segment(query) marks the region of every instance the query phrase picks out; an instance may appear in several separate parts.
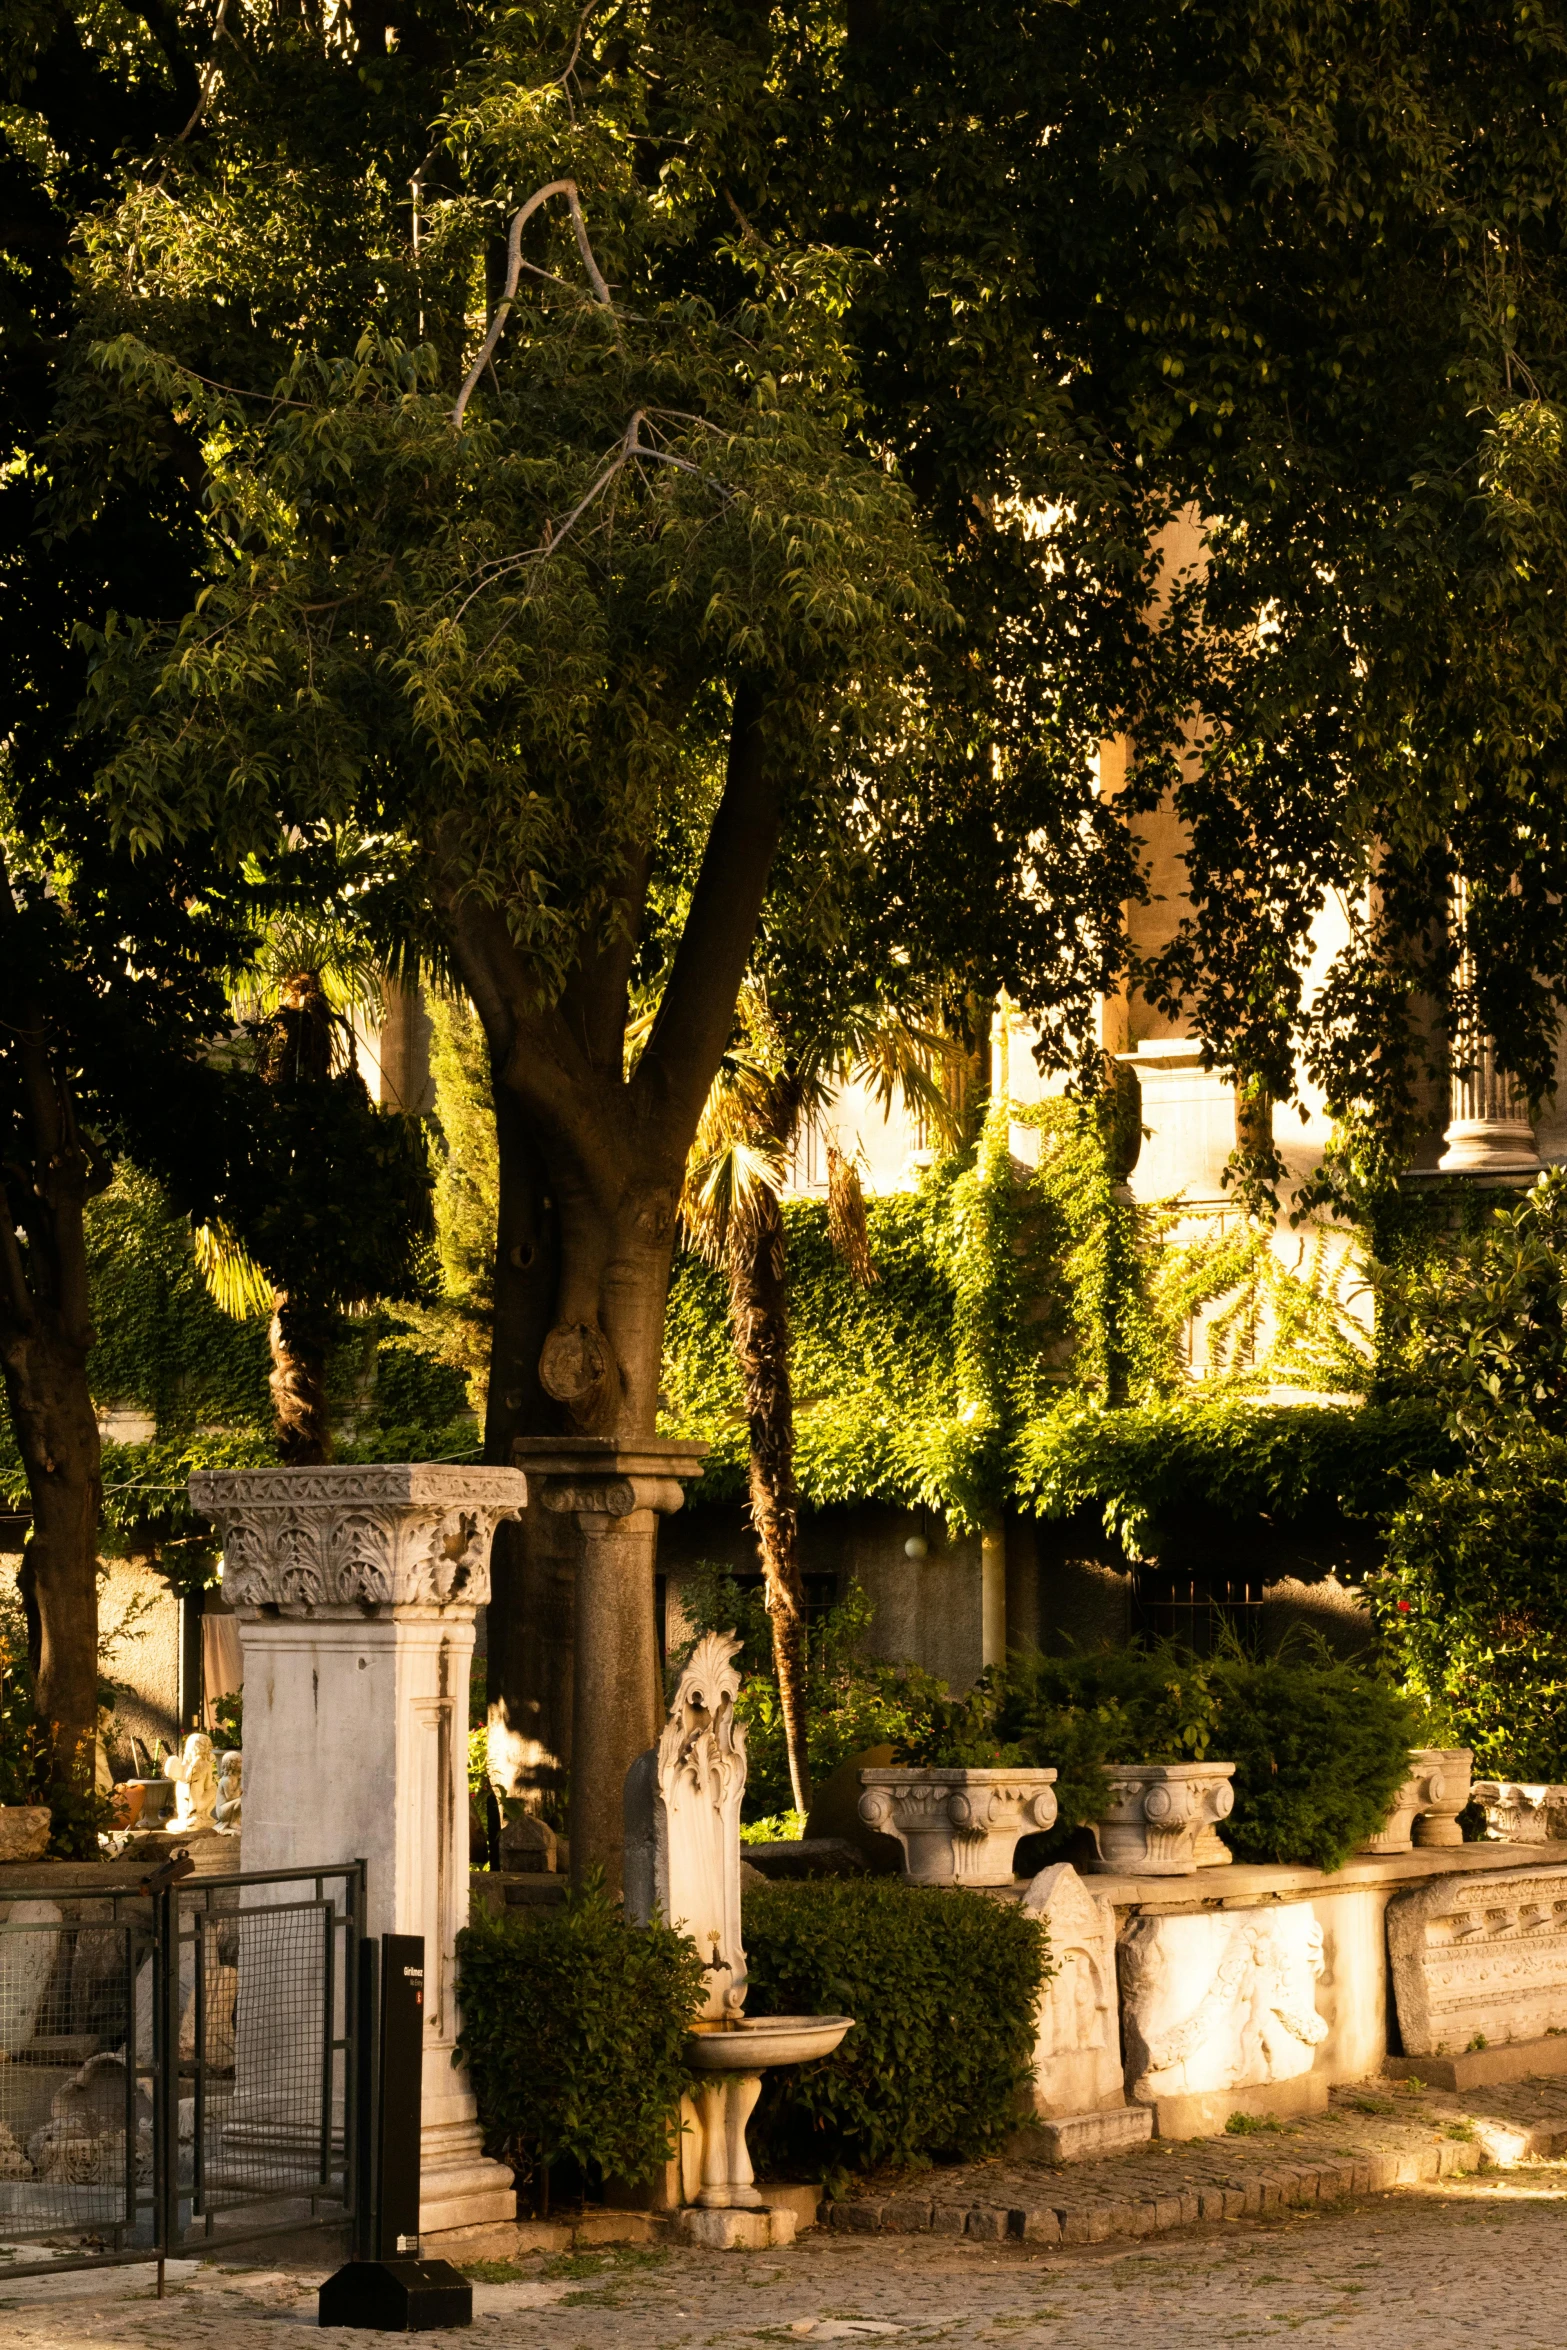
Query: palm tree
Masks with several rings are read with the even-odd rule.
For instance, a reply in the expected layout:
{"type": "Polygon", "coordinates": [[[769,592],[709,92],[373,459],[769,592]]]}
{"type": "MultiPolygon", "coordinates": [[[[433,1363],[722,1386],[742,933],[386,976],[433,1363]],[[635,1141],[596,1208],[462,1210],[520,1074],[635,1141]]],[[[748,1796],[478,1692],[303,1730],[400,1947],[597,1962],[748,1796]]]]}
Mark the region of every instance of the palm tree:
{"type": "MultiPolygon", "coordinates": [[[[962,1119],[949,1080],[962,1058],[960,1046],[942,1030],[936,1004],[926,1004],[927,1024],[917,1026],[911,1011],[880,997],[786,1015],[763,982],[752,976],[742,989],[738,1010],[740,1042],[726,1057],[710,1091],[687,1167],[680,1214],[688,1243],[727,1276],[732,1344],[744,1391],[748,1427],[750,1508],[761,1559],[795,1808],[804,1815],[811,1800],[806,1733],[806,1627],[799,1561],[788,1303],[787,1230],[780,1203],[791,1161],[808,1120],[826,1107],[834,1086],[859,1078],[885,1111],[897,1100],[920,1116],[945,1148],[957,1142],[962,1119]]],[[[828,1228],[835,1249],[857,1282],[874,1282],[862,1186],[854,1158],[828,1146],[828,1228]]]]}
{"type": "Polygon", "coordinates": [[[358,931],[338,921],[282,918],[268,926],[234,988],[235,1012],[251,1041],[252,1077],[259,1081],[248,1169],[237,1182],[231,1215],[196,1229],[196,1260],[218,1304],[235,1315],[269,1309],[270,1378],[279,1457],[289,1465],[316,1465],[332,1455],[324,1379],[328,1352],[343,1308],[418,1291],[421,1252],[430,1235],[429,1167],[419,1121],[373,1105],[357,1065],[354,1015],[380,1015],[387,980],[358,931]]]}

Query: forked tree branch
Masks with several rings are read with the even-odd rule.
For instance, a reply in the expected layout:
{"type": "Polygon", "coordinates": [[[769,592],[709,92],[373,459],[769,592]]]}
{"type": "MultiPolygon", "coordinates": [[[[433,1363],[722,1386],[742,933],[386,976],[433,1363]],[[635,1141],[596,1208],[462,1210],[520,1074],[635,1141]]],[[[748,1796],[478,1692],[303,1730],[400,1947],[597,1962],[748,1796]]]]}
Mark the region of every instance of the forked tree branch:
{"type": "Polygon", "coordinates": [[[499,344],[510,309],[514,302],[522,268],[521,239],[525,224],[548,199],[561,194],[567,198],[577,243],[597,302],[612,310],[612,297],[593,254],[575,181],[563,178],[540,187],[518,210],[511,221],[508,237],[506,283],[486,337],[456,400],[452,416],[453,429],[460,429],[464,412],[481,376],[499,344]]]}

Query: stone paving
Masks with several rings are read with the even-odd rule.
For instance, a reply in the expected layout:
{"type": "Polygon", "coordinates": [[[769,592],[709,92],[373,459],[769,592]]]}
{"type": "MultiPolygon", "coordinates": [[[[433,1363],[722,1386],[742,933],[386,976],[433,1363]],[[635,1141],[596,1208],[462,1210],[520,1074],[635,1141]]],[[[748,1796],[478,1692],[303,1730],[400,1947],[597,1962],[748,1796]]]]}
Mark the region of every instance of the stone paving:
{"type": "Polygon", "coordinates": [[[851,2233],[934,2233],[990,2240],[1012,2237],[1038,2242],[1095,2243],[1121,2236],[1151,2236],[1183,2227],[1415,2185],[1529,2157],[1567,2153],[1567,2081],[1553,2077],[1462,2095],[1427,2091],[1419,2081],[1374,2080],[1334,2091],[1326,2114],[1252,2125],[1244,2134],[1185,2142],[1154,2140],[1135,2152],[1064,2167],[1005,2159],[868,2183],[827,2214],[834,2229],[851,2233]]]}
{"type": "MultiPolygon", "coordinates": [[[[1466,2099],[1398,2089],[1381,2081],[1336,2094],[1329,2114],[1273,2130],[1137,2153],[1059,2171],[1009,2160],[897,2182],[919,2210],[952,2193],[954,2208],[1009,2213],[1045,2208],[1155,2210],[1161,2239],[1043,2240],[1009,2223],[992,2235],[819,2229],[772,2253],[719,2253],[662,2245],[579,2251],[477,2271],[474,2340],[498,2350],[740,2350],[740,2346],[860,2342],[869,2350],[979,2344],[983,2350],[1095,2350],[1124,2338],[1138,2350],[1192,2350],[1313,2333],[1351,2350],[1560,2350],[1567,2341],[1567,2162],[1521,2154],[1528,2143],[1567,2151],[1567,2083],[1527,2083],[1466,2099]],[[1319,2187],[1332,2167],[1381,2162],[1428,2167],[1422,2181],[1328,2202],[1319,2187]],[[1314,2199],[1292,2203],[1283,2190],[1310,2177],[1314,2199]],[[1248,2206],[1219,2217],[1214,2191],[1248,2206]]],[[[0,2286],[0,2341],[7,2350],[283,2350],[314,2324],[320,2268],[179,2264],[159,2302],[147,2271],[102,2272],[0,2286]]],[[[393,2339],[332,2329],[342,2343],[393,2339]]],[[[883,2209],[894,2196],[874,2190],[860,2200],[883,2209]]]]}
{"type": "MultiPolygon", "coordinates": [[[[533,2262],[527,2275],[477,2286],[474,2343],[499,2350],[738,2350],[738,2346],[857,2342],[873,2350],[917,2350],[943,2343],[997,2350],[1092,2350],[1124,2341],[1140,2350],[1213,2350],[1217,2345],[1314,2336],[1351,2350],[1559,2350],[1567,2333],[1567,2166],[1532,2164],[1345,2205],[1214,2224],[1160,2243],[1050,2248],[962,2239],[857,2237],[818,2231],[765,2256],[626,2248],[533,2262]]],[[[207,2270],[176,2281],[160,2303],[144,2281],[95,2282],[4,2307],[0,2333],[9,2350],[284,2350],[314,2326],[314,2272],[207,2270]]],[[[392,2339],[333,2330],[342,2344],[392,2339]]]]}

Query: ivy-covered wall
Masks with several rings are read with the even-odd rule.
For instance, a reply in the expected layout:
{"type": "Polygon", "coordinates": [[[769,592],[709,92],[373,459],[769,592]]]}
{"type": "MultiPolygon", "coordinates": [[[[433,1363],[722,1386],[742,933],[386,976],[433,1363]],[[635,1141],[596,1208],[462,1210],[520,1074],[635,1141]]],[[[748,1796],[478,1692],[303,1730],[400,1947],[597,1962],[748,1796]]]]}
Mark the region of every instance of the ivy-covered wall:
{"type": "MultiPolygon", "coordinates": [[[[918,1190],[866,1203],[877,1283],[860,1289],[830,1249],[825,1203],[798,1199],[786,1205],[800,1494],[812,1509],[871,1502],[941,1511],[954,1533],[974,1532],[1009,1512],[1060,1520],[1091,1509],[1130,1554],[1155,1550],[1172,1521],[1214,1511],[1238,1525],[1374,1517],[1402,1499],[1411,1477],[1451,1460],[1439,1408],[1416,1397],[1385,1404],[1271,1404],[1261,1398],[1275,1381],[1336,1394],[1376,1376],[1368,1339],[1339,1297],[1340,1276],[1308,1242],[1292,1272],[1260,1224],[1177,1243],[1171,1217],[1135,1204],[1115,1178],[1114,1107],[1053,1101],[992,1116],[975,1150],[931,1171],[918,1190]],[[1195,1386],[1184,1367],[1182,1336],[1190,1315],[1221,1299],[1224,1376],[1195,1386]],[[1007,1144],[1020,1120],[1039,1129],[1038,1169],[1020,1169],[1007,1144]]],[[[664,1391],[667,1430],[704,1437],[713,1448],[697,1507],[739,1500],[745,1491],[746,1432],[721,1276],[688,1256],[675,1268],[664,1391]]]]}

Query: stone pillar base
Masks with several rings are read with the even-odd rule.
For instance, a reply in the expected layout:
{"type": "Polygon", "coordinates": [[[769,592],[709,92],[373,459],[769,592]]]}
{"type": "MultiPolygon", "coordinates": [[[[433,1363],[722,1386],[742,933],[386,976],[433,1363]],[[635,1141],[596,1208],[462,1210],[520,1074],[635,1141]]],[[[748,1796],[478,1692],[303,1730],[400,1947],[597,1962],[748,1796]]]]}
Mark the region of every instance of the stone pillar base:
{"type": "Polygon", "coordinates": [[[421,2245],[434,2234],[515,2221],[516,2199],[511,2172],[505,2165],[484,2155],[477,2121],[426,2125],[421,2135],[420,2224],[421,2245]]]}
{"type": "Polygon", "coordinates": [[[675,2226],[679,2240],[709,2248],[761,2250],[794,2242],[797,2224],[796,2213],[789,2207],[773,2209],[685,2209],[677,2215],[675,2226]]]}
{"type": "Polygon", "coordinates": [[[1541,1173],[1542,1167],[1531,1126],[1524,1120],[1459,1119],[1450,1123],[1445,1131],[1446,1148],[1437,1168],[1443,1174],[1508,1175],[1541,1173]]]}

